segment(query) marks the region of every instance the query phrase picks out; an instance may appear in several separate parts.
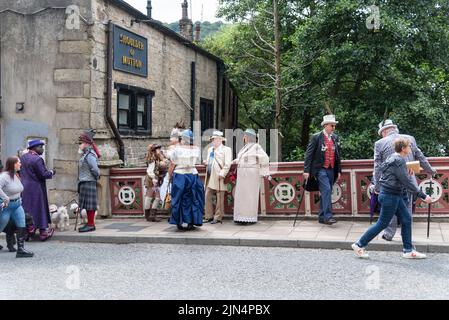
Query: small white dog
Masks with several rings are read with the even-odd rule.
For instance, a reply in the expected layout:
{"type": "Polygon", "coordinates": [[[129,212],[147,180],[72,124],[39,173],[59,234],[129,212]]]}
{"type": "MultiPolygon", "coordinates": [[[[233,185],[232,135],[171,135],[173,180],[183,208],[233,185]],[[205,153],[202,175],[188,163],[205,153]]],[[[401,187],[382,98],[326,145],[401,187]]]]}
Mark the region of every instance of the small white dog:
{"type": "Polygon", "coordinates": [[[51,221],[55,228],[61,231],[64,231],[69,228],[69,216],[67,210],[68,209],[64,206],[57,208],[56,205],[51,205],[50,208],[51,217],[51,221]],[[55,210],[56,207],[56,212],[55,210]]]}
{"type": "MultiPolygon", "coordinates": [[[[80,215],[80,223],[85,224],[87,223],[87,211],[84,209],[81,210],[81,212],[79,212],[79,207],[77,203],[72,203],[70,207],[70,211],[71,210],[74,212],[75,216],[78,214],[80,215]]],[[[95,212],[95,216],[94,221],[96,220],[97,212],[96,210],[95,212]]]]}

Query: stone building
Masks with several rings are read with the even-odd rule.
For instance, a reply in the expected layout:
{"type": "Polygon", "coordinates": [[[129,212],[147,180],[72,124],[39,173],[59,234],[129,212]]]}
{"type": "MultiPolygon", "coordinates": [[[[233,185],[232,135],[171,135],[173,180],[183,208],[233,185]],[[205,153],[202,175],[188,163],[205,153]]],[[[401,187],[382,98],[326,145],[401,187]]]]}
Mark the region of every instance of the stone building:
{"type": "Polygon", "coordinates": [[[194,128],[197,132],[212,128],[236,128],[238,100],[224,74],[223,61],[193,43],[193,26],[187,15],[187,0],[182,5],[181,36],[151,18],[151,1],[148,1],[147,16],[121,0],[1,0],[0,5],[0,149],[2,161],[26,146],[28,140],[35,138],[45,139],[47,143],[45,155],[47,167],[56,169],[57,175],[48,184],[50,201],[59,204],[66,203],[75,197],[78,158],[76,140],[82,129],[93,128],[97,131],[95,138],[103,157],[102,161],[101,200],[100,214],[107,216],[108,168],[120,165],[137,166],[142,164],[147,144],[155,142],[167,144],[172,126],[179,121],[191,126],[196,121],[201,121],[201,128],[194,128]]]}

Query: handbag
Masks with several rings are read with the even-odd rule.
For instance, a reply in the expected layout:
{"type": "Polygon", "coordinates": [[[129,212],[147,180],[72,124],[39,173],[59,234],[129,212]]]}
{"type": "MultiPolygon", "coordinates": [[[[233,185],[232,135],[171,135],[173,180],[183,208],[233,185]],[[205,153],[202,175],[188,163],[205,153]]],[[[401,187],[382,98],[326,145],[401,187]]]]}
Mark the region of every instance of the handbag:
{"type": "Polygon", "coordinates": [[[234,167],[229,170],[225,178],[224,177],[224,182],[225,184],[229,184],[230,183],[235,184],[237,179],[237,165],[234,166],[234,167]]]}
{"type": "MultiPolygon", "coordinates": [[[[228,183],[236,184],[237,177],[237,173],[238,163],[245,153],[246,154],[250,149],[249,147],[245,152],[241,154],[239,158],[237,160],[237,164],[228,171],[228,173],[225,178],[224,181],[225,184],[230,184],[228,183]]],[[[257,164],[259,164],[259,160],[257,157],[256,160],[257,164]]],[[[220,167],[221,169],[221,166],[220,167]]]]}
{"type": "Polygon", "coordinates": [[[166,195],[164,201],[164,209],[169,210],[171,209],[171,181],[170,181],[168,186],[166,195]]]}
{"type": "Polygon", "coordinates": [[[319,184],[318,182],[314,176],[308,176],[310,177],[306,180],[304,180],[303,187],[306,191],[310,192],[319,191],[319,184]]]}

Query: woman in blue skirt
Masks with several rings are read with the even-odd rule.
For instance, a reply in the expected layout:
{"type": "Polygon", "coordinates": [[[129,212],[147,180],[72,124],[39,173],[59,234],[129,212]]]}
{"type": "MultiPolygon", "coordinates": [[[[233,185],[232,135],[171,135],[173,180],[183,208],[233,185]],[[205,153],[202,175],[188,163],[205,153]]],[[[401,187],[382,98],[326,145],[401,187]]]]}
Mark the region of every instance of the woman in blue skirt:
{"type": "Polygon", "coordinates": [[[205,199],[204,196],[204,186],[199,176],[195,166],[200,160],[200,149],[192,145],[193,141],[193,134],[191,130],[186,130],[182,132],[181,143],[168,153],[168,157],[175,165],[172,181],[171,194],[171,215],[169,223],[177,225],[179,230],[192,230],[196,226],[202,226],[205,199]]]}

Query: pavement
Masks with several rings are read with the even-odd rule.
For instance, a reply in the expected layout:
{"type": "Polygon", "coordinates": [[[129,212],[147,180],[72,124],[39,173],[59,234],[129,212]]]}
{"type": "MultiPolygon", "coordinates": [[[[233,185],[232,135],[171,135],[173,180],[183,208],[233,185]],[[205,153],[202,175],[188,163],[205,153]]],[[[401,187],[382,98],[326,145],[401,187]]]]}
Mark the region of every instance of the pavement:
{"type": "MultiPolygon", "coordinates": [[[[231,220],[224,220],[222,224],[206,224],[191,231],[180,231],[173,225],[169,225],[165,219],[161,222],[148,222],[141,218],[114,218],[112,219],[96,219],[96,232],[82,233],[73,230],[75,221],[71,220],[70,229],[65,231],[56,231],[53,240],[70,242],[109,243],[118,244],[141,243],[166,244],[211,245],[269,247],[301,248],[318,249],[339,249],[350,250],[350,245],[361,237],[361,236],[370,226],[369,222],[359,221],[341,221],[331,226],[320,224],[314,220],[299,220],[293,228],[293,220],[261,220],[255,225],[237,225],[231,220]]],[[[427,222],[413,222],[413,241],[417,251],[431,253],[449,253],[449,222],[432,222],[430,226],[430,236],[427,240],[427,222]]],[[[380,238],[382,233],[366,248],[371,251],[402,251],[400,228],[396,235],[392,242],[388,242],[380,238]]]]}
{"type": "MultiPolygon", "coordinates": [[[[370,252],[370,259],[358,259],[350,250],[332,250],[237,246],[216,246],[136,243],[131,244],[83,243],[52,241],[27,243],[26,248],[36,254],[32,259],[18,259],[6,250],[0,250],[0,299],[37,300],[134,300],[149,299],[157,302],[146,308],[154,313],[156,308],[161,310],[167,319],[207,319],[204,315],[192,315],[178,316],[179,307],[184,305],[209,306],[211,302],[224,315],[223,305],[241,305],[249,303],[241,300],[301,300],[298,305],[285,305],[273,306],[269,318],[289,319],[296,312],[303,312],[305,302],[312,300],[358,300],[449,299],[449,254],[428,253],[428,259],[420,260],[403,259],[400,252],[370,252]],[[165,299],[182,301],[165,304],[165,299]],[[219,300],[237,300],[227,302],[219,300]]],[[[225,318],[217,314],[209,319],[225,318]]],[[[239,318],[245,318],[243,313],[239,318]]]]}

